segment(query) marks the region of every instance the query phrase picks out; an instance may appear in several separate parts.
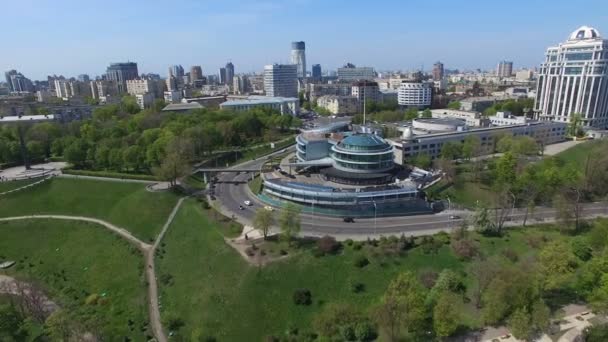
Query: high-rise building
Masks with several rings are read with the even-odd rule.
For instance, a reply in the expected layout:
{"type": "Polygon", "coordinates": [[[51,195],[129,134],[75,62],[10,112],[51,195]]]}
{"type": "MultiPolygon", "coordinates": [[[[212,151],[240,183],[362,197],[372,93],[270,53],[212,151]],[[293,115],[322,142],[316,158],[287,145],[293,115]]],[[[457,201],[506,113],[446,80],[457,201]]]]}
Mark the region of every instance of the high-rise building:
{"type": "Polygon", "coordinates": [[[80,74],[77,79],[79,80],[77,81],[84,82],[89,82],[90,80],[89,75],[85,74],[80,74]]]}
{"type": "Polygon", "coordinates": [[[169,67],[169,75],[172,76],[176,77],[178,79],[182,79],[184,75],[184,70],[182,66],[180,65],[171,65],[173,66],[169,67]]]}
{"type": "Polygon", "coordinates": [[[233,86],[234,72],[234,65],[230,62],[228,62],[225,67],[225,84],[231,87],[233,86]]]}
{"type": "Polygon", "coordinates": [[[444,75],[444,64],[438,61],[433,66],[432,74],[434,82],[435,81],[440,81],[443,79],[444,75]]]}
{"type": "Polygon", "coordinates": [[[536,98],[534,111],[539,119],[556,121],[569,122],[574,113],[579,113],[585,126],[600,128],[606,128],[608,124],[608,40],[603,39],[598,31],[591,27],[583,26],[572,32],[566,42],[547,48],[545,62],[541,64],[538,76],[536,98]]]}
{"type": "Polygon", "coordinates": [[[315,64],[313,65],[312,66],[312,77],[313,81],[320,81],[322,78],[322,72],[321,65],[319,64],[315,64]]]}
{"type": "Polygon", "coordinates": [[[150,79],[138,79],[134,80],[129,80],[126,82],[127,86],[127,92],[131,95],[146,94],[148,93],[155,94],[157,93],[155,80],[150,79]]]}
{"type": "Polygon", "coordinates": [[[222,67],[219,70],[218,76],[219,78],[219,83],[223,85],[227,84],[226,83],[226,68],[222,67]]]}
{"type": "Polygon", "coordinates": [[[511,77],[513,72],[513,62],[509,61],[500,61],[497,67],[497,69],[496,73],[498,77],[511,77]]]}
{"type": "Polygon", "coordinates": [[[292,42],[291,49],[291,63],[297,66],[297,77],[301,79],[306,77],[306,65],[305,46],[305,42],[300,41],[298,42],[292,42]]]}
{"type": "Polygon", "coordinates": [[[359,105],[359,112],[363,114],[364,106],[372,102],[376,103],[379,102],[380,93],[379,91],[379,87],[377,82],[363,80],[353,83],[351,90],[351,95],[357,98],[359,105]]]}
{"type": "Polygon", "coordinates": [[[297,65],[292,64],[288,65],[280,64],[273,64],[264,66],[264,88],[267,96],[278,97],[298,97],[297,65]]]}
{"type": "Polygon", "coordinates": [[[190,77],[191,83],[195,83],[195,81],[201,80],[203,77],[202,69],[201,66],[192,66],[190,70],[190,77]]]}
{"type": "Polygon", "coordinates": [[[5,72],[5,76],[9,91],[10,92],[32,92],[34,89],[32,82],[26,77],[22,74],[13,69],[9,71],[5,72]]]}
{"type": "Polygon", "coordinates": [[[348,81],[373,80],[375,77],[375,72],[373,68],[369,67],[356,67],[354,64],[348,63],[343,67],[338,69],[337,74],[339,80],[348,81]]]}
{"type": "Polygon", "coordinates": [[[433,84],[429,82],[411,81],[407,80],[402,82],[398,90],[398,105],[409,108],[422,108],[429,107],[432,102],[432,96],[433,84]]]}
{"type": "Polygon", "coordinates": [[[245,75],[237,75],[234,77],[233,84],[233,93],[241,95],[242,94],[247,94],[249,91],[249,81],[247,76],[245,75]]]}
{"type": "Polygon", "coordinates": [[[139,77],[138,72],[137,63],[131,62],[127,62],[125,63],[111,63],[106,72],[106,78],[107,80],[116,82],[118,89],[118,93],[124,93],[127,91],[126,86],[126,81],[136,79],[139,77]]]}

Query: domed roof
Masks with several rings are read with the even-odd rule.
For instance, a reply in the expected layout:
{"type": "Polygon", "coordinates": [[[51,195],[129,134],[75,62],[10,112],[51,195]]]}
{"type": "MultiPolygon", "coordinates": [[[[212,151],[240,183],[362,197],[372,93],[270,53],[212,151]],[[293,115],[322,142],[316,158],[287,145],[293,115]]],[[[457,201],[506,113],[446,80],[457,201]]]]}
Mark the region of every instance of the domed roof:
{"type": "Polygon", "coordinates": [[[351,147],[360,147],[371,150],[376,149],[382,149],[386,148],[390,146],[385,140],[374,134],[365,133],[361,134],[357,134],[351,135],[343,139],[339,144],[340,147],[347,149],[351,147]]]}
{"type": "Polygon", "coordinates": [[[577,29],[578,30],[573,31],[569,37],[569,41],[581,40],[592,39],[600,38],[601,37],[599,31],[598,31],[594,28],[587,26],[582,26],[577,29]]]}

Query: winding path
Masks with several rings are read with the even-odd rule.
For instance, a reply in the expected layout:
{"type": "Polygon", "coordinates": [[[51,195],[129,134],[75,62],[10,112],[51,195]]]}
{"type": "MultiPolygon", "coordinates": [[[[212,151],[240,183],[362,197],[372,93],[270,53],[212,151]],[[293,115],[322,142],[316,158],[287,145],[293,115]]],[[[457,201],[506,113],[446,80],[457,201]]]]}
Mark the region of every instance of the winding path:
{"type": "Polygon", "coordinates": [[[57,215],[32,215],[0,218],[0,222],[7,221],[27,220],[36,219],[52,219],[78,221],[88,222],[98,224],[123,238],[135,246],[141,251],[145,258],[146,268],[146,276],[148,284],[148,294],[149,316],[153,334],[158,342],[167,342],[162,325],[158,300],[158,293],[157,278],[155,272],[154,258],[156,249],[170,226],[182,203],[186,197],[182,197],[178,201],[172,211],[161,231],[157,237],[153,245],[144,242],[135,237],[127,230],[103,220],[89,217],[79,216],[57,215]]]}

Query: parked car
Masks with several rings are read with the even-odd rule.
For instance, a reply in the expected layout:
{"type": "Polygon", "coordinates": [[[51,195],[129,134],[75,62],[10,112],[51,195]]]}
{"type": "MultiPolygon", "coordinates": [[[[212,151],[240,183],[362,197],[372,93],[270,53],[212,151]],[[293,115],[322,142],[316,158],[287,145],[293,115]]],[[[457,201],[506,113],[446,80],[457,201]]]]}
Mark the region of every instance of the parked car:
{"type": "Polygon", "coordinates": [[[273,211],[274,211],[274,208],[270,206],[266,206],[264,207],[266,210],[273,211]]]}
{"type": "Polygon", "coordinates": [[[352,217],[345,217],[344,216],[343,221],[349,223],[354,223],[354,218],[352,217]]]}
{"type": "Polygon", "coordinates": [[[246,206],[251,206],[252,204],[252,202],[248,200],[245,200],[244,203],[246,206]]]}
{"type": "Polygon", "coordinates": [[[239,210],[244,210],[245,208],[243,206],[239,205],[239,210]]]}
{"type": "Polygon", "coordinates": [[[461,219],[461,217],[457,215],[450,215],[449,218],[450,219],[454,220],[459,219],[461,219]]]}

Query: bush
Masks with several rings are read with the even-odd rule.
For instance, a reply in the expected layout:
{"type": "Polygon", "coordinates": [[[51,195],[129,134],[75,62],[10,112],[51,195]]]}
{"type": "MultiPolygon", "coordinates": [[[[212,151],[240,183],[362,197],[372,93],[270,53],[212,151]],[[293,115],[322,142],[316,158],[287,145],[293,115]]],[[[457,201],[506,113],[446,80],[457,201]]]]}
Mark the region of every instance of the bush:
{"type": "Polygon", "coordinates": [[[368,265],[369,264],[369,260],[365,256],[361,255],[355,259],[354,264],[357,267],[362,268],[368,265]]]}
{"type": "Polygon", "coordinates": [[[309,305],[312,303],[311,292],[307,289],[298,289],[294,291],[293,296],[293,300],[296,305],[309,305]]]}
{"type": "Polygon", "coordinates": [[[434,237],[432,236],[423,236],[421,242],[420,241],[420,246],[424,254],[437,253],[443,244],[443,241],[434,239],[434,237]]]}
{"type": "Polygon", "coordinates": [[[430,290],[435,284],[437,280],[439,275],[436,271],[429,270],[425,270],[420,273],[419,279],[420,277],[420,281],[423,285],[425,287],[430,290]]]}
{"type": "Polygon", "coordinates": [[[345,239],[345,244],[348,246],[352,246],[354,242],[352,239],[347,239],[346,241],[345,239]]]}
{"type": "Polygon", "coordinates": [[[355,241],[353,244],[353,250],[357,251],[362,249],[363,243],[359,241],[355,241]]]}
{"type": "Polygon", "coordinates": [[[468,239],[463,239],[457,240],[451,243],[452,250],[457,257],[462,260],[470,260],[478,254],[478,248],[477,244],[473,241],[468,239]]]}
{"type": "Polygon", "coordinates": [[[516,252],[510,248],[507,248],[502,251],[502,255],[509,260],[514,263],[518,261],[519,259],[519,258],[516,252]]]}
{"type": "Polygon", "coordinates": [[[360,293],[365,291],[365,284],[364,284],[360,282],[351,282],[350,287],[352,292],[355,293],[360,293]]]}
{"type": "Polygon", "coordinates": [[[317,241],[317,249],[323,253],[330,254],[334,254],[340,249],[341,245],[340,243],[336,241],[334,237],[328,236],[324,236],[317,241]]]}
{"type": "Polygon", "coordinates": [[[85,299],[85,304],[88,305],[95,305],[98,303],[99,299],[100,298],[98,294],[95,293],[90,295],[85,299]]]}

